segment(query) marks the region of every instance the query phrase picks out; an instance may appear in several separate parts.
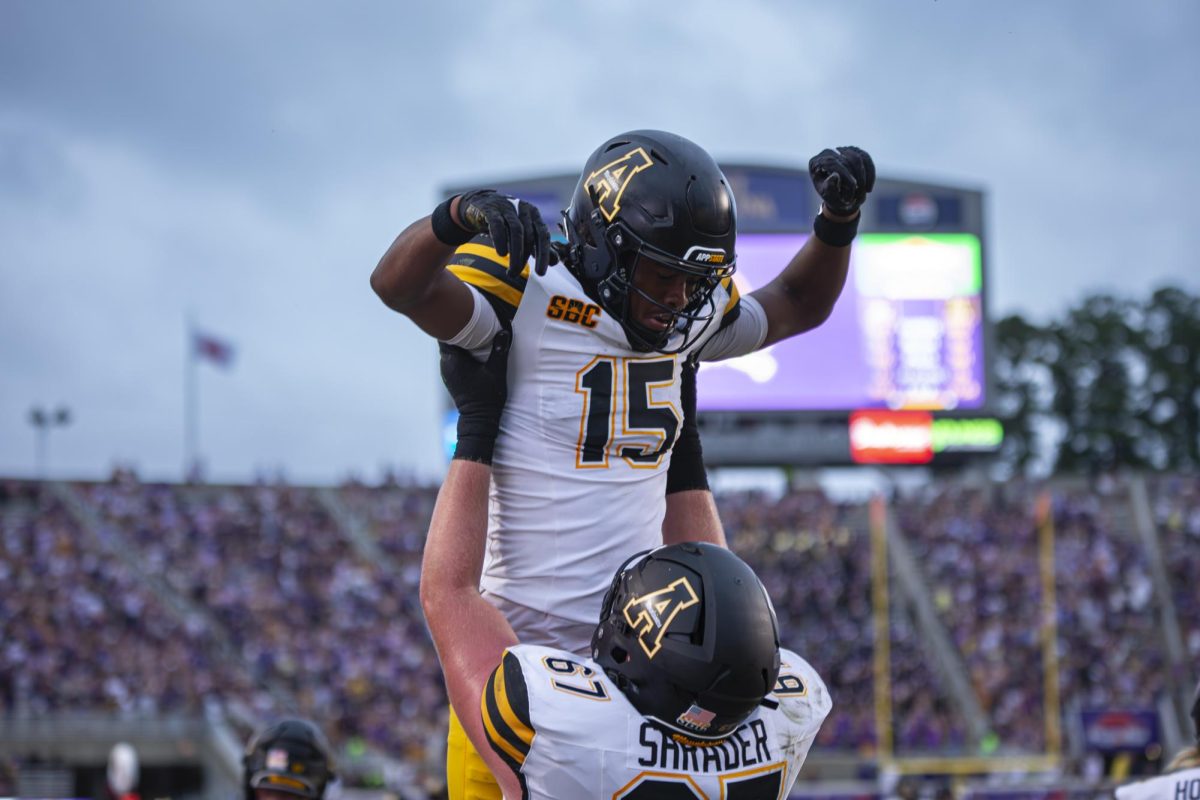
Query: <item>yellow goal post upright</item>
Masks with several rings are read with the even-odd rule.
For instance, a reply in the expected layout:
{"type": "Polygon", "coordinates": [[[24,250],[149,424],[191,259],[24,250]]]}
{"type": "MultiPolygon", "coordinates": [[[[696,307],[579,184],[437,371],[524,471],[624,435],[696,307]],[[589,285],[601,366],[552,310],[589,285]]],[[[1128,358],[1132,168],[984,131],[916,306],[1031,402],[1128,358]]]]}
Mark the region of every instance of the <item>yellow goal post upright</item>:
{"type": "Polygon", "coordinates": [[[1055,532],[1049,491],[1043,491],[1036,499],[1033,510],[1037,534],[1039,575],[1041,590],[1039,632],[1044,678],[1043,720],[1046,746],[1045,753],[1013,756],[929,757],[905,757],[896,755],[893,737],[893,718],[891,684],[889,558],[888,549],[889,512],[886,501],[880,494],[871,498],[868,515],[871,553],[872,594],[874,643],[873,652],[874,705],[877,737],[877,749],[880,771],[900,775],[929,775],[966,776],[999,773],[1042,773],[1058,771],[1062,762],[1062,742],[1054,551],[1055,532]]]}

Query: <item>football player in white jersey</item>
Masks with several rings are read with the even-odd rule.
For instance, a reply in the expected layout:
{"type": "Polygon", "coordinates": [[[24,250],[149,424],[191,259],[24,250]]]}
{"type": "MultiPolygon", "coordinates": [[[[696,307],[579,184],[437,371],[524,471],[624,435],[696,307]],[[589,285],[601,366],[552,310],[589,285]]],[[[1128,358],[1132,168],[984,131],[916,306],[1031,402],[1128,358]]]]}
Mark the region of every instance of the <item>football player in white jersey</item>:
{"type": "Polygon", "coordinates": [[[637,800],[722,797],[731,800],[780,800],[790,791],[832,703],[823,680],[799,654],[780,648],[776,617],[765,589],[749,566],[728,550],[709,543],[678,542],[633,555],[616,571],[603,598],[588,657],[559,648],[522,644],[502,614],[477,591],[486,543],[489,486],[488,435],[498,429],[509,333],[503,332],[483,365],[465,351],[443,348],[443,373],[466,421],[459,429],[481,461],[455,457],[439,494],[425,548],[420,587],[422,606],[441,661],[450,698],[464,729],[499,782],[504,798],[637,800]]]}
{"type": "Polygon", "coordinates": [[[481,586],[525,640],[586,653],[594,617],[611,573],[629,554],[686,536],[724,543],[696,446],[682,464],[674,464],[671,447],[691,423],[682,410],[692,374],[687,362],[737,357],[818,326],[828,317],[844,285],[860,207],[875,180],[871,157],[853,146],[824,151],[809,163],[823,206],[808,240],[774,280],[741,299],[733,283],[736,231],[734,197],[723,174],[709,154],[688,139],[660,131],[635,131],[612,138],[595,151],[586,163],[563,221],[567,244],[553,248],[535,207],[484,189],[456,196],[405,230],[385,253],[370,280],[380,298],[436,338],[484,356],[495,333],[509,327],[514,334],[509,370],[510,397],[495,450],[489,540],[481,586]],[[546,270],[557,253],[563,266],[546,270]]]}
{"type": "Polygon", "coordinates": [[[1197,800],[1200,796],[1200,682],[1194,692],[1191,714],[1195,735],[1194,745],[1179,752],[1168,765],[1165,773],[1154,778],[1129,784],[1118,788],[1115,793],[1117,800],[1197,800]]]}
{"type": "MultiPolygon", "coordinates": [[[[815,327],[827,318],[844,284],[861,205],[875,180],[871,157],[853,146],[823,151],[810,162],[810,171],[823,204],[810,238],[773,281],[741,299],[731,278],[735,265],[736,214],[732,192],[715,161],[701,148],[684,138],[660,131],[634,131],[605,141],[588,159],[562,223],[568,243],[552,248],[536,208],[484,189],[455,196],[407,228],[385,253],[370,280],[380,298],[434,337],[484,356],[498,331],[512,329],[511,394],[494,452],[488,546],[480,584],[486,598],[504,613],[523,641],[587,653],[597,610],[613,570],[632,553],[686,538],[725,543],[704,473],[694,415],[696,361],[736,357],[815,327]],[[563,266],[546,270],[558,258],[563,266]]],[[[450,766],[451,800],[467,797],[457,789],[473,757],[453,716],[449,749],[450,766]]]]}

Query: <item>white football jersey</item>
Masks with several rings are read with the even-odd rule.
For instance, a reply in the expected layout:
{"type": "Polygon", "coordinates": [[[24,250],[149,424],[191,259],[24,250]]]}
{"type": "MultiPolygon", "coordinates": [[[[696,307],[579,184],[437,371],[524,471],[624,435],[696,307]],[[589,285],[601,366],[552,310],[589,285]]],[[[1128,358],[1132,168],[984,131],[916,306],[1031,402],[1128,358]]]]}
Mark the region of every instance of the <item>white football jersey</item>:
{"type": "Polygon", "coordinates": [[[680,799],[779,800],[788,794],[832,705],[825,682],[803,658],[787,649],[780,652],[783,665],[772,698],[779,707],[761,706],[728,737],[713,743],[691,743],[641,716],[593,660],[581,659],[568,651],[520,644],[508,650],[486,687],[480,704],[490,746],[518,776],[529,800],[602,798],[606,800],[671,797],[680,799]]]}
{"type": "Polygon", "coordinates": [[[1200,800],[1200,766],[1161,775],[1151,779],[1122,786],[1116,789],[1115,795],[1118,800],[1200,800]]]}
{"type": "MultiPolygon", "coordinates": [[[[576,278],[563,267],[550,268],[543,277],[526,269],[521,277],[507,276],[506,261],[488,244],[476,241],[459,248],[450,264],[451,272],[486,295],[498,315],[511,320],[513,339],[508,368],[509,393],[494,454],[488,540],[480,588],[507,601],[577,623],[595,624],[602,598],[615,571],[631,554],[660,545],[667,471],[673,445],[681,429],[680,377],[683,360],[739,315],[739,294],[730,279],[715,290],[716,316],[686,352],[674,356],[633,351],[620,324],[586,295],[576,278]]],[[[546,633],[517,629],[521,641],[577,649],[587,643],[546,640],[546,633]]]]}

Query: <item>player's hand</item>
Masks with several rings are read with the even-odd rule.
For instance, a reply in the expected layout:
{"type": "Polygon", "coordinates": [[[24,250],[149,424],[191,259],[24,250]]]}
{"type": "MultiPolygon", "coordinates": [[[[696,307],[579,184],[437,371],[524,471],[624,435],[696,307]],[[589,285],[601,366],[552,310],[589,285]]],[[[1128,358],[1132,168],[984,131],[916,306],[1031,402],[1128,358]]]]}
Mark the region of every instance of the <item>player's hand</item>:
{"type": "Polygon", "coordinates": [[[469,351],[439,342],[441,376],[459,412],[458,429],[458,441],[454,457],[490,464],[502,414],[507,398],[507,364],[512,334],[508,329],[499,332],[493,340],[491,351],[486,361],[480,363],[469,351]]]}
{"type": "Polygon", "coordinates": [[[485,233],[489,235],[498,255],[509,256],[509,274],[515,276],[520,274],[530,256],[534,257],[534,267],[538,275],[544,275],[548,266],[557,263],[557,256],[550,246],[549,232],[536,207],[528,202],[487,189],[468,191],[460,196],[458,207],[459,224],[465,229],[474,233],[485,233]]]}
{"type": "Polygon", "coordinates": [[[851,217],[858,211],[875,184],[875,168],[872,158],[866,151],[854,146],[844,146],[833,149],[825,149],[809,161],[809,169],[813,184],[825,207],[830,213],[838,216],[851,217]]]}

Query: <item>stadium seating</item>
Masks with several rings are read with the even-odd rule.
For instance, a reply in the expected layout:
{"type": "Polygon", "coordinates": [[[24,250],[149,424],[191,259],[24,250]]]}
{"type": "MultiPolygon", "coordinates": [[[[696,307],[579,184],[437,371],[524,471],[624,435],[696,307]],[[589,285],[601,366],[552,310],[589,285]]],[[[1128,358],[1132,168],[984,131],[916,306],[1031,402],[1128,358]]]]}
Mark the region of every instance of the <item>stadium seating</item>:
{"type": "MultiPolygon", "coordinates": [[[[201,712],[214,705],[235,704],[259,717],[288,710],[318,719],[345,753],[369,748],[411,767],[409,778],[436,787],[440,776],[446,702],[437,660],[421,618],[417,596],[421,551],[437,487],[351,484],[334,489],[283,485],[201,486],[144,483],[124,472],[111,481],[69,484],[0,480],[0,693],[0,717],[34,718],[66,708],[126,715],[201,712]]],[[[1016,482],[978,489],[944,482],[890,502],[898,530],[916,557],[929,600],[946,632],[1002,752],[1041,752],[1046,745],[1037,526],[1032,510],[1041,487],[1016,482]]],[[[836,703],[812,758],[839,751],[869,757],[878,747],[870,541],[865,504],[839,502],[807,489],[772,498],[757,492],[723,493],[717,501],[731,545],[756,568],[774,599],[786,644],[807,655],[829,683],[836,703]]],[[[1164,660],[1157,593],[1147,555],[1132,532],[1125,484],[1103,490],[1051,485],[1055,539],[1058,678],[1063,719],[1088,708],[1153,708],[1160,695],[1181,680],[1164,660]]],[[[980,753],[960,708],[935,669],[932,643],[902,603],[895,603],[889,616],[891,739],[896,754],[980,753]]],[[[1154,525],[1191,664],[1200,660],[1200,479],[1170,475],[1149,482],[1154,525]]]]}

